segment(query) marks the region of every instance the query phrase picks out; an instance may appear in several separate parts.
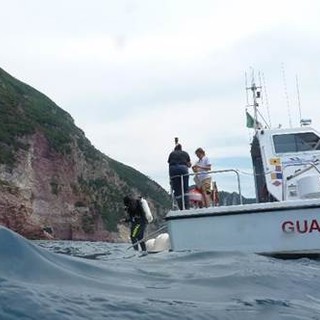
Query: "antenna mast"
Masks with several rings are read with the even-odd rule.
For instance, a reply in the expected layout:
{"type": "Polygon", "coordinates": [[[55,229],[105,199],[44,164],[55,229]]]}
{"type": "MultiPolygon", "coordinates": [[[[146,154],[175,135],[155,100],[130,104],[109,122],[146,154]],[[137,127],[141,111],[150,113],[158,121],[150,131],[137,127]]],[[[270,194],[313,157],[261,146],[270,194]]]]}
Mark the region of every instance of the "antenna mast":
{"type": "Polygon", "coordinates": [[[252,71],[252,82],[251,87],[246,87],[247,91],[250,90],[252,91],[253,103],[253,105],[248,104],[249,106],[253,106],[254,116],[254,125],[253,127],[256,133],[260,127],[260,124],[257,119],[258,113],[257,109],[259,105],[257,101],[257,99],[261,98],[261,86],[256,86],[256,85],[254,81],[254,71],[252,71]]]}
{"type": "Polygon", "coordinates": [[[257,98],[260,98],[260,91],[256,91],[259,89],[257,88],[261,88],[261,87],[257,87],[253,81],[251,88],[253,96],[253,100],[254,114],[254,128],[256,133],[258,128],[257,113],[257,109],[259,105],[258,106],[257,98]]]}

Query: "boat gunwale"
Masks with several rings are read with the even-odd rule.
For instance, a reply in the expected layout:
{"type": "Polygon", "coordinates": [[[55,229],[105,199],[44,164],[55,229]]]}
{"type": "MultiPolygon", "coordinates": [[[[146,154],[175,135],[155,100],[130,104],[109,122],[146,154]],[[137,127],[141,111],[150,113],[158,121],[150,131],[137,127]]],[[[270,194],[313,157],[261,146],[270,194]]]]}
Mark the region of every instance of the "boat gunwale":
{"type": "Polygon", "coordinates": [[[288,211],[305,209],[320,208],[320,199],[310,199],[306,200],[301,200],[287,201],[264,203],[259,203],[239,205],[230,206],[214,207],[202,208],[198,209],[178,210],[170,210],[165,218],[166,221],[175,220],[195,218],[214,217],[233,215],[250,214],[264,213],[268,213],[278,211],[288,211]]]}

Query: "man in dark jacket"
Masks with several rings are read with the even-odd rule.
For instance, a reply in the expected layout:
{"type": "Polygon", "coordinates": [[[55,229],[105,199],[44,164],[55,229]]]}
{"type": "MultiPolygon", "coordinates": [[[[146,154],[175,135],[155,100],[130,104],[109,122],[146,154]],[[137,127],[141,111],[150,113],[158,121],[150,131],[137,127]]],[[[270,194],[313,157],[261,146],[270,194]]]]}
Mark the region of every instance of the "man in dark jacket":
{"type": "Polygon", "coordinates": [[[175,148],[169,155],[168,159],[170,180],[174,195],[180,209],[189,209],[189,200],[188,196],[189,184],[188,168],[191,167],[191,163],[189,154],[185,151],[182,150],[181,144],[176,144],[175,148]],[[181,196],[183,192],[184,197],[181,196]]]}
{"type": "Polygon", "coordinates": [[[130,227],[130,236],[134,249],[138,251],[138,243],[139,243],[142,251],[146,252],[146,246],[144,241],[140,241],[144,238],[144,233],[147,223],[144,211],[142,207],[140,199],[138,199],[128,196],[124,196],[123,200],[125,207],[126,212],[128,213],[128,217],[123,221],[130,222],[131,226],[130,227]]]}

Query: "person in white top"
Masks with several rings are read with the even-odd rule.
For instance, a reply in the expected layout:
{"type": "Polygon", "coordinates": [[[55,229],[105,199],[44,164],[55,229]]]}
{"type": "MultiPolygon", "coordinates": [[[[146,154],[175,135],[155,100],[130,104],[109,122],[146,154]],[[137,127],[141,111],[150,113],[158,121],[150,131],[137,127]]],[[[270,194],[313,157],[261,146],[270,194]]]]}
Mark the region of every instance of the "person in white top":
{"type": "Polygon", "coordinates": [[[198,158],[198,161],[192,167],[193,171],[196,173],[195,178],[195,180],[197,187],[201,192],[202,193],[203,201],[205,207],[209,207],[211,204],[212,182],[211,175],[207,172],[211,170],[211,163],[209,159],[205,154],[205,152],[202,148],[198,148],[195,152],[198,158]]]}

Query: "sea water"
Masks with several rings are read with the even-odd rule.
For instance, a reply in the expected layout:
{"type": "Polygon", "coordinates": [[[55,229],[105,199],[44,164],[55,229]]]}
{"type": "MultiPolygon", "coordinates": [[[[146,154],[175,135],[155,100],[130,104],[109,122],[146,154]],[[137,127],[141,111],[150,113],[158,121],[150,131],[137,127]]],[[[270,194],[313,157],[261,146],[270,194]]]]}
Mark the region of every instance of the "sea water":
{"type": "Polygon", "coordinates": [[[180,252],[165,252],[143,256],[133,250],[129,244],[114,244],[98,242],[46,241],[29,241],[6,228],[0,227],[0,320],[47,319],[53,320],[76,319],[228,319],[246,320],[253,319],[320,319],[320,261],[307,259],[283,260],[251,254],[235,253],[199,252],[194,251],[180,252]]]}

